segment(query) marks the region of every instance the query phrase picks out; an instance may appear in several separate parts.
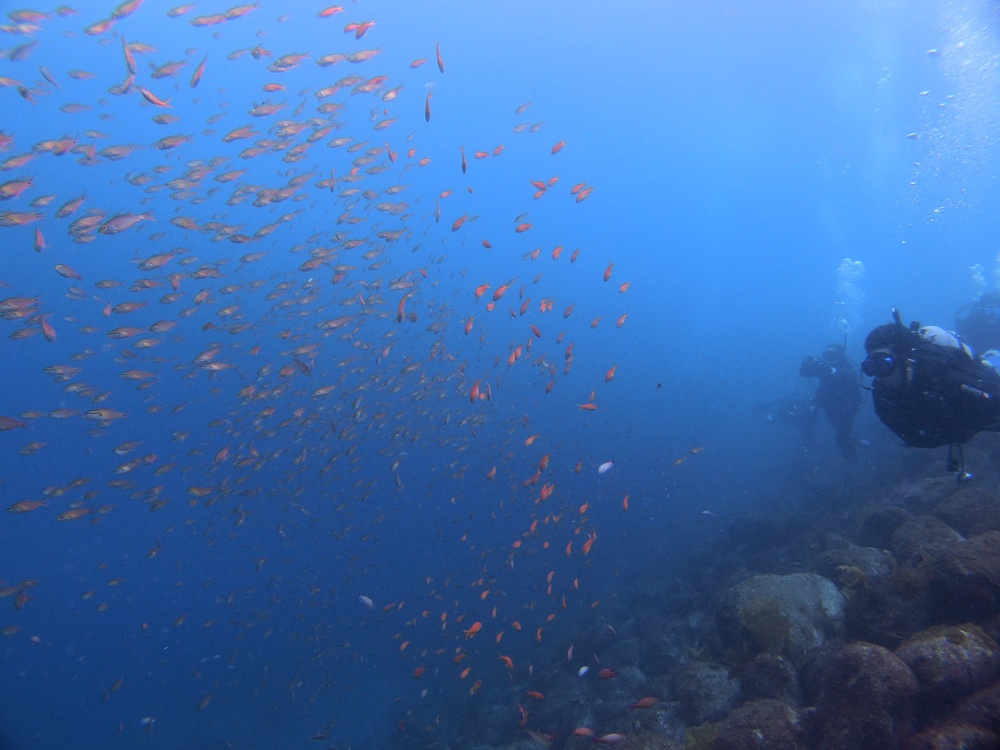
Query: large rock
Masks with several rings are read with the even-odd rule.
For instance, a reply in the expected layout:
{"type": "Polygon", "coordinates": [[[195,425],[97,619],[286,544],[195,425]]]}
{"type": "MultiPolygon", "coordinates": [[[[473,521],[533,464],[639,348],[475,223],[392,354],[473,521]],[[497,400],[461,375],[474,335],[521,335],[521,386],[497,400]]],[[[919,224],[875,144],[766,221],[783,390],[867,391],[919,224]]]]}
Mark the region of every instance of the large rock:
{"type": "Polygon", "coordinates": [[[928,577],[932,599],[940,621],[952,623],[970,620],[984,620],[1000,613],[1000,531],[991,531],[970,538],[966,541],[953,543],[935,548],[927,562],[928,577]]]}
{"type": "Polygon", "coordinates": [[[750,701],[734,711],[719,725],[719,732],[712,744],[712,750],[748,750],[765,747],[769,750],[800,750],[805,747],[803,740],[803,730],[798,712],[780,700],[763,699],[750,701]]]}
{"type": "Polygon", "coordinates": [[[780,655],[760,654],[743,667],[740,677],[745,696],[749,699],[775,699],[796,707],[801,703],[801,692],[797,670],[792,663],[780,655]]]}
{"type": "Polygon", "coordinates": [[[704,662],[689,662],[678,669],[674,676],[673,689],[685,721],[694,726],[716,721],[724,717],[739,704],[741,693],[739,680],[731,677],[727,668],[721,665],[704,662]]]}
{"type": "Polygon", "coordinates": [[[944,725],[932,727],[923,731],[909,740],[905,746],[905,750],[997,750],[1000,746],[1000,737],[988,729],[972,725],[949,723],[944,725]]]}
{"type": "Polygon", "coordinates": [[[839,548],[830,549],[820,554],[816,561],[816,569],[818,573],[844,587],[853,588],[867,585],[886,578],[893,572],[894,562],[890,554],[883,550],[870,547],[859,547],[852,544],[839,548]]]}
{"type": "Polygon", "coordinates": [[[798,667],[810,652],[843,633],[845,597],[830,580],[814,574],[793,574],[784,576],[762,575],[745,580],[723,593],[715,613],[716,628],[723,645],[735,661],[748,661],[760,653],[783,655],[798,667]]]}
{"type": "Polygon", "coordinates": [[[929,551],[938,546],[963,541],[963,537],[943,521],[933,516],[918,516],[904,522],[893,532],[890,544],[890,549],[898,564],[905,566],[911,566],[927,558],[929,551]]]}
{"type": "Polygon", "coordinates": [[[1000,648],[982,628],[972,623],[959,626],[934,626],[911,636],[895,650],[896,655],[910,667],[917,679],[922,697],[928,706],[955,701],[992,683],[1000,671],[1000,648]]]}
{"type": "Polygon", "coordinates": [[[900,639],[925,628],[933,622],[929,612],[929,596],[927,578],[922,568],[898,567],[887,578],[871,580],[865,578],[863,585],[854,587],[850,592],[845,612],[848,637],[892,648],[899,644],[900,639]]]}
{"type": "Polygon", "coordinates": [[[978,486],[969,486],[956,493],[936,506],[933,511],[934,515],[965,536],[1000,530],[1000,503],[995,495],[978,486]]]}
{"type": "Polygon", "coordinates": [[[906,663],[886,648],[869,643],[857,642],[842,648],[825,659],[821,666],[820,691],[816,704],[816,750],[896,750],[911,735],[914,698],[918,690],[917,680],[906,663]]]}
{"type": "Polygon", "coordinates": [[[995,733],[1000,734],[1000,681],[965,698],[959,705],[955,713],[955,719],[963,723],[977,725],[991,730],[995,733]]]}
{"type": "Polygon", "coordinates": [[[874,509],[865,514],[861,522],[858,534],[861,544],[881,549],[890,548],[893,532],[906,521],[912,520],[914,516],[904,508],[896,506],[883,506],[874,509]]]}

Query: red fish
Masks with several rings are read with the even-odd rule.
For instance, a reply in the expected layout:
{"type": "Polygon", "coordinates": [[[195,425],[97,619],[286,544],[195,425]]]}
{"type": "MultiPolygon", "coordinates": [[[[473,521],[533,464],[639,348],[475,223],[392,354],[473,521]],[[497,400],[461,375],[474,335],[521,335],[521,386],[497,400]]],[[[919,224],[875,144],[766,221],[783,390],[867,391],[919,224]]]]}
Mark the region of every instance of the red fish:
{"type": "Polygon", "coordinates": [[[195,88],[201,80],[207,59],[207,54],[194,71],[190,80],[190,87],[195,88]]]}
{"type": "Polygon", "coordinates": [[[629,705],[629,710],[649,708],[655,705],[659,702],[658,698],[650,696],[641,699],[629,705]]]}

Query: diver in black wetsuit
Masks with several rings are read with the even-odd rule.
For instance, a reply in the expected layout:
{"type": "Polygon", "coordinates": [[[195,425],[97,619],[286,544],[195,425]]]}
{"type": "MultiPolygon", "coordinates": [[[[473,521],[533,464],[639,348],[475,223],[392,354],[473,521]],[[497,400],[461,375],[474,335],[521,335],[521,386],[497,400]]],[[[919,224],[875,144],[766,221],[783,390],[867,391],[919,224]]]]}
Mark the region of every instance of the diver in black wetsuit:
{"type": "Polygon", "coordinates": [[[871,331],[865,342],[867,357],[862,364],[862,373],[873,378],[871,387],[875,411],[883,423],[904,441],[906,446],[930,448],[949,446],[947,470],[956,472],[959,483],[972,477],[964,468],[961,445],[970,440],[980,431],[1000,431],[1000,372],[995,368],[1000,361],[1000,352],[988,351],[980,359],[953,334],[935,326],[921,327],[916,321],[908,327],[903,324],[898,312],[893,308],[894,323],[880,326],[871,331]]]}
{"type": "Polygon", "coordinates": [[[815,397],[815,401],[823,410],[836,433],[836,442],[844,458],[853,458],[858,440],[852,433],[853,421],[862,404],[862,394],[857,367],[847,358],[843,345],[831,344],[826,348],[821,357],[807,356],[800,366],[800,376],[807,378],[818,378],[818,385],[815,397]]]}

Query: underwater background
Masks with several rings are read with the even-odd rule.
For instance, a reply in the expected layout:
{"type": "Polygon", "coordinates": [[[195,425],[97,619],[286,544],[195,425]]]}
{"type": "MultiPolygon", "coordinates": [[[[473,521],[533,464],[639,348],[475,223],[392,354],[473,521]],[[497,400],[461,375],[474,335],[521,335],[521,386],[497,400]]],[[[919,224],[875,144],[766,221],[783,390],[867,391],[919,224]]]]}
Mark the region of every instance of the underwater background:
{"type": "MultiPolygon", "coordinates": [[[[721,631],[727,591],[755,575],[821,574],[853,606],[822,644],[875,643],[888,652],[925,627],[977,622],[994,670],[954,700],[996,680],[995,570],[986,570],[982,607],[937,601],[931,585],[909,615],[869,623],[842,569],[867,570],[858,561],[816,562],[833,548],[893,549],[893,570],[943,559],[908,541],[909,558],[872,530],[871,508],[898,507],[918,519],[958,492],[939,452],[904,449],[865,404],[854,425],[862,444],[854,461],[842,459],[824,422],[808,445],[797,426],[767,419],[773,403],[812,395],[798,363],[835,342],[860,362],[865,334],[899,307],[904,319],[950,327],[959,308],[1000,282],[996,170],[1000,9],[993,1],[679,3],[261,2],[240,6],[130,1],[33,8],[3,2],[0,113],[0,383],[0,643],[0,748],[580,747],[593,740],[633,747],[739,746],[692,730],[721,721],[753,692],[713,712],[677,685],[691,664],[715,663],[733,679],[759,651],[793,663],[802,692],[782,699],[797,711],[816,704],[829,674],[761,633],[790,628],[787,612],[763,608],[746,651],[736,653],[721,631]]],[[[967,451],[978,507],[994,514],[998,445],[985,435],[967,451]]],[[[893,746],[934,722],[891,710],[893,746]]],[[[818,748],[834,731],[821,720],[794,741],[818,748]]]]}

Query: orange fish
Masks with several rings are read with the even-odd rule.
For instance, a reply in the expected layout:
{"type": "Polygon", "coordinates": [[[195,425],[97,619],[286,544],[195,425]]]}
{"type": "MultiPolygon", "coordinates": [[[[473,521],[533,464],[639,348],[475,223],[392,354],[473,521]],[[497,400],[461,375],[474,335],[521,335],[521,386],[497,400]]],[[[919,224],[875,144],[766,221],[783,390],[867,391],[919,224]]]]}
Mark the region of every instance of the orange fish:
{"type": "Polygon", "coordinates": [[[207,54],[194,71],[190,80],[190,87],[195,88],[201,80],[207,59],[207,54]]]}
{"type": "Polygon", "coordinates": [[[61,513],[56,518],[57,521],[68,521],[77,519],[91,512],[89,508],[74,508],[61,513]]]}
{"type": "Polygon", "coordinates": [[[45,318],[41,318],[40,323],[44,338],[50,342],[56,341],[56,333],[53,327],[49,324],[45,318]]]}
{"type": "Polygon", "coordinates": [[[650,696],[641,699],[629,705],[629,711],[644,708],[649,708],[655,705],[659,702],[658,698],[650,696]]]}
{"type": "Polygon", "coordinates": [[[551,152],[553,155],[559,153],[566,145],[565,141],[561,140],[552,146],[551,152]]]}
{"type": "Polygon", "coordinates": [[[142,95],[147,101],[155,106],[163,108],[170,108],[169,99],[165,100],[161,100],[154,94],[145,88],[139,87],[139,90],[142,95]]]}
{"type": "Polygon", "coordinates": [[[8,511],[14,513],[23,513],[32,511],[42,507],[46,507],[44,501],[30,500],[21,501],[12,505],[7,508],[8,511]]]}
{"type": "Polygon", "coordinates": [[[436,60],[440,72],[443,73],[444,71],[444,65],[442,57],[440,51],[440,44],[438,41],[435,48],[436,60]]]}
{"type": "Polygon", "coordinates": [[[501,654],[498,658],[499,661],[503,662],[507,669],[513,669],[513,663],[511,658],[507,656],[501,654]]]}
{"type": "Polygon", "coordinates": [[[469,628],[462,631],[465,635],[467,640],[471,638],[475,635],[480,631],[482,627],[482,623],[476,620],[469,628]]]}

